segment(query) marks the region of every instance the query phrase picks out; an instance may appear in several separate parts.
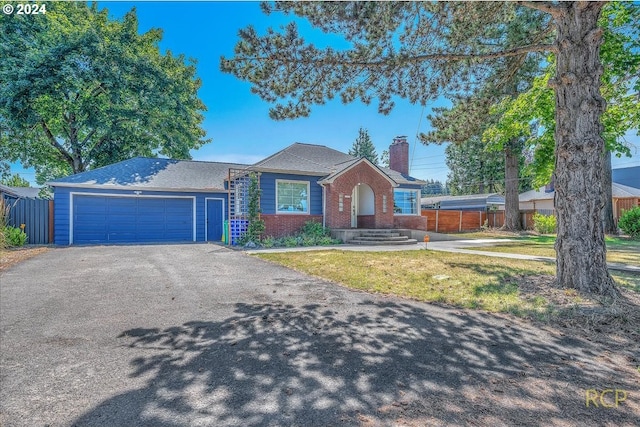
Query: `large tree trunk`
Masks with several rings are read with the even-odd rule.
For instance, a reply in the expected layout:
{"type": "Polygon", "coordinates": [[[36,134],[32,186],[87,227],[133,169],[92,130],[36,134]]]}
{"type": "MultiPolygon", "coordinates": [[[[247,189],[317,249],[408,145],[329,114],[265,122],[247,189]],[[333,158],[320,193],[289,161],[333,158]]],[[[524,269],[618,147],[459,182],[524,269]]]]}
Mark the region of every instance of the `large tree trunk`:
{"type": "Polygon", "coordinates": [[[603,183],[603,193],[602,191],[604,205],[603,216],[603,225],[605,233],[614,235],[617,234],[617,227],[614,218],[612,194],[612,175],[611,156],[611,152],[605,149],[605,151],[602,159],[603,163],[603,177],[602,175],[603,183]]]}
{"type": "Polygon", "coordinates": [[[557,280],[561,286],[576,289],[584,293],[616,297],[619,292],[607,269],[605,244],[602,220],[603,199],[602,194],[602,156],[604,148],[600,118],[606,104],[600,93],[600,80],[602,69],[599,52],[602,41],[602,30],[598,28],[597,21],[604,3],[595,2],[558,3],[564,10],[555,16],[557,27],[557,74],[554,82],[556,101],[556,128],[555,199],[558,232],[555,246],[557,255],[557,280]]]}
{"type": "Polygon", "coordinates": [[[519,172],[519,153],[517,150],[517,142],[513,140],[506,145],[504,150],[505,158],[505,221],[502,229],[512,231],[518,231],[522,229],[520,217],[519,204],[519,196],[518,192],[519,184],[518,178],[519,172]]]}

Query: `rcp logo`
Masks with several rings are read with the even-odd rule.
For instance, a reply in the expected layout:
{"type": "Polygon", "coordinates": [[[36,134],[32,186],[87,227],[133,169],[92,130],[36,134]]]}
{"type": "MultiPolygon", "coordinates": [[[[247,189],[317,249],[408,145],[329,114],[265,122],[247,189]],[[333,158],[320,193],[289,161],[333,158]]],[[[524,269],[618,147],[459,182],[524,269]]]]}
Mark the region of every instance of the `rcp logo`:
{"type": "Polygon", "coordinates": [[[586,392],[586,399],[585,403],[586,407],[618,408],[628,398],[628,391],[619,389],[603,389],[601,392],[595,389],[588,389],[586,392]]]}

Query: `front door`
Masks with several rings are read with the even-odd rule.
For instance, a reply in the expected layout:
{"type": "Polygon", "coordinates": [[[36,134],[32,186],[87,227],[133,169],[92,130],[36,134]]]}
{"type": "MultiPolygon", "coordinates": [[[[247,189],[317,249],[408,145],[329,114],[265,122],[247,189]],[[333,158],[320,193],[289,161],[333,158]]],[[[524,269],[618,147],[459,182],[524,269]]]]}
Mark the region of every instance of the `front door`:
{"type": "Polygon", "coordinates": [[[223,199],[206,199],[207,211],[207,216],[206,220],[207,230],[207,241],[221,241],[223,237],[223,199]]]}
{"type": "Polygon", "coordinates": [[[358,226],[358,186],[356,186],[353,190],[351,196],[351,228],[357,228],[358,226]]]}

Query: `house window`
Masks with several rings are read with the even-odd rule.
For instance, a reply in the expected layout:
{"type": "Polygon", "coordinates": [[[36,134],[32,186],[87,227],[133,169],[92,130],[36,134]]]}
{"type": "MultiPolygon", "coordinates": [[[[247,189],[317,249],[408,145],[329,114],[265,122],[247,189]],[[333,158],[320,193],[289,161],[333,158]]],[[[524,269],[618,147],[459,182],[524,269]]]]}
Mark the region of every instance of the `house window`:
{"type": "Polygon", "coordinates": [[[339,212],[343,212],[344,208],[344,195],[343,193],[339,193],[339,212]]]}
{"type": "Polygon", "coordinates": [[[276,213],[309,213],[309,182],[303,181],[292,181],[276,180],[276,198],[277,202],[276,213]]]}
{"type": "Polygon", "coordinates": [[[420,190],[396,189],[398,190],[394,190],[394,214],[401,215],[419,215],[419,199],[418,195],[420,190]]]}
{"type": "Polygon", "coordinates": [[[386,195],[382,195],[382,207],[383,213],[387,213],[387,195],[385,194],[386,195]]]}

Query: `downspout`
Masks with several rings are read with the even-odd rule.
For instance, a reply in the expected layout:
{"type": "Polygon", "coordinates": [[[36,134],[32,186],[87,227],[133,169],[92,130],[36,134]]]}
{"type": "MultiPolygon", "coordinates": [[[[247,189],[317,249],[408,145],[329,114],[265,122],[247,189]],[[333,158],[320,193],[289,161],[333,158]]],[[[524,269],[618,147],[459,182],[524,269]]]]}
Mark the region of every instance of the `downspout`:
{"type": "Polygon", "coordinates": [[[323,200],[322,205],[323,206],[322,213],[322,222],[323,228],[326,228],[326,189],[325,184],[321,184],[322,188],[323,188],[322,195],[323,200]]]}

